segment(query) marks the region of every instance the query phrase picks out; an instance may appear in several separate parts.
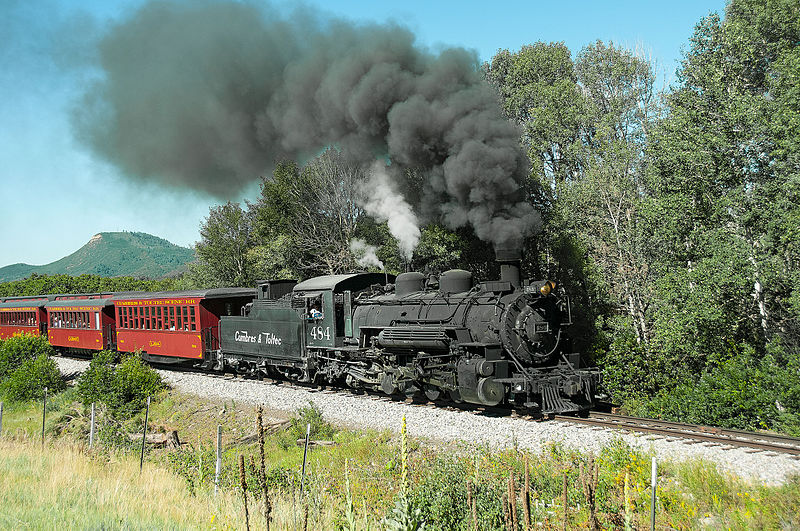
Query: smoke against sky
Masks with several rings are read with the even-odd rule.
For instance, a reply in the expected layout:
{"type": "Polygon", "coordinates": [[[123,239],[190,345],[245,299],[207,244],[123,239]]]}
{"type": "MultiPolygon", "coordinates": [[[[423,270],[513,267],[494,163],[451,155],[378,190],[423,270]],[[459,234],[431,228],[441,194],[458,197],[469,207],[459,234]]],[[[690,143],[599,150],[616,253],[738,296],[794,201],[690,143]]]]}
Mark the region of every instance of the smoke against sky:
{"type": "MultiPolygon", "coordinates": [[[[170,186],[151,178],[132,180],[125,165],[86,147],[91,129],[82,129],[83,138],[76,138],[75,109],[82,107],[87,88],[103,76],[102,64],[114,56],[97,45],[101,36],[109,37],[136,20],[148,0],[3,0],[0,4],[0,94],[0,180],[7,200],[0,211],[0,266],[18,262],[47,264],[76,250],[98,232],[123,230],[148,232],[188,247],[198,239],[198,225],[219,200],[198,189],[170,186]]],[[[336,17],[348,19],[352,28],[382,27],[375,22],[396,21],[383,26],[404,28],[422,56],[435,57],[449,47],[473,48],[481,61],[488,61],[500,49],[517,50],[536,41],[563,41],[574,53],[599,39],[646,51],[656,62],[662,87],[674,80],[673,72],[696,23],[711,11],[722,12],[725,0],[676,0],[667,4],[621,0],[613,4],[575,0],[541,3],[514,0],[496,6],[452,0],[406,0],[398,2],[303,0],[309,12],[321,13],[316,29],[325,30],[336,17]]],[[[195,87],[160,87],[166,95],[186,98],[187,121],[198,118],[194,133],[185,139],[191,148],[207,137],[221,136],[218,146],[235,141],[232,130],[216,131],[199,125],[206,114],[214,114],[219,102],[206,102],[194,94],[209,94],[207,75],[194,74],[195,87]]],[[[212,64],[202,38],[220,30],[202,26],[196,30],[199,49],[185,52],[186,62],[174,66],[179,69],[230,71],[229,75],[252,71],[240,53],[233,62],[212,64]]],[[[428,195],[408,196],[418,215],[434,213],[422,200],[437,203],[446,183],[440,178],[428,195]]],[[[141,120],[131,115],[118,117],[146,130],[155,143],[168,135],[161,125],[167,120],[141,120]]],[[[141,64],[179,45],[163,35],[155,40],[160,46],[139,45],[141,64]]],[[[95,105],[83,110],[80,122],[108,114],[113,108],[91,88],[95,105]]],[[[297,20],[295,0],[275,0],[277,21],[297,20]]],[[[263,48],[264,37],[254,34],[239,35],[230,45],[263,48]]],[[[258,193],[257,180],[233,199],[241,201],[258,193]]],[[[287,36],[286,45],[305,46],[303,32],[287,36]]],[[[273,51],[261,61],[288,62],[281,52],[273,51]]],[[[263,11],[249,27],[264,26],[263,11]]],[[[239,96],[221,86],[210,92],[239,96]]],[[[165,155],[157,150],[147,155],[157,161],[165,155]]],[[[198,164],[189,160],[177,160],[177,166],[198,164]]],[[[101,139],[112,146],[121,138],[101,139]]],[[[410,194],[401,181],[397,190],[410,194]]],[[[259,176],[269,173],[257,164],[259,176]]],[[[142,75],[156,75],[156,70],[145,70],[142,75]]],[[[319,152],[302,154],[309,159],[319,152]]],[[[239,116],[227,118],[237,124],[239,116]]],[[[194,2],[183,0],[185,8],[194,2]]]]}
{"type": "Polygon", "coordinates": [[[98,56],[103,76],[76,106],[74,121],[79,138],[128,176],[178,188],[187,187],[225,199],[239,193],[282,158],[304,160],[333,144],[368,166],[377,158],[388,157],[396,171],[391,174],[402,181],[406,168],[423,177],[421,207],[452,228],[471,225],[480,239],[495,242],[521,238],[538,227],[539,216],[521,195],[521,184],[527,174],[527,160],[519,144],[519,130],[503,117],[494,90],[483,80],[476,53],[454,47],[434,54],[417,45],[413,32],[394,24],[358,24],[297,9],[287,16],[262,5],[221,0],[185,1],[151,1],[114,26],[98,42],[98,56]]]}

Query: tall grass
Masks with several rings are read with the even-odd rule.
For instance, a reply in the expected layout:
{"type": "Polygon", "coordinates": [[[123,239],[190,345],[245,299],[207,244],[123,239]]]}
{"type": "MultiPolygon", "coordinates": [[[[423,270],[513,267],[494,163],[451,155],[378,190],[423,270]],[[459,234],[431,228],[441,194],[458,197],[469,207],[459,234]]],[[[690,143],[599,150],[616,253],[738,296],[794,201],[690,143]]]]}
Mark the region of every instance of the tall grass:
{"type": "Polygon", "coordinates": [[[147,463],[140,476],[137,460],[125,455],[91,454],[81,445],[65,442],[57,442],[42,449],[38,443],[26,437],[5,437],[0,440],[0,520],[0,529],[69,529],[166,529],[229,528],[238,526],[241,519],[239,501],[233,493],[224,493],[216,497],[207,493],[189,494],[182,479],[167,469],[147,463]]]}
{"type": "MultiPolygon", "coordinates": [[[[67,392],[52,399],[52,421],[48,419],[49,438],[44,450],[39,447],[41,404],[15,405],[6,412],[0,447],[0,528],[117,528],[224,529],[245,527],[239,461],[244,455],[251,529],[266,529],[263,487],[259,463],[263,447],[267,483],[272,507],[270,529],[297,529],[303,526],[307,506],[308,529],[383,529],[392,522],[405,529],[424,522],[427,529],[500,529],[514,519],[520,528],[561,528],[566,518],[568,528],[650,528],[649,456],[617,440],[595,456],[554,444],[538,452],[462,448],[453,453],[386,432],[354,431],[330,428],[312,406],[300,409],[286,430],[265,436],[263,446],[252,435],[256,412],[244,406],[222,405],[173,393],[153,408],[152,428],[190,433],[191,442],[180,449],[153,449],[140,477],[137,454],[120,450],[101,437],[93,453],[85,448],[85,414],[67,392]],[[304,498],[299,491],[303,449],[295,443],[298,429],[315,418],[320,432],[335,444],[310,450],[304,498]],[[224,425],[221,488],[217,498],[213,492],[216,423],[224,425]],[[567,485],[564,511],[564,479],[567,485]]],[[[713,464],[694,462],[659,464],[658,528],[800,529],[800,476],[779,487],[759,486],[720,472],[713,464]]],[[[138,421],[131,424],[132,429],[141,429],[138,421]]]]}

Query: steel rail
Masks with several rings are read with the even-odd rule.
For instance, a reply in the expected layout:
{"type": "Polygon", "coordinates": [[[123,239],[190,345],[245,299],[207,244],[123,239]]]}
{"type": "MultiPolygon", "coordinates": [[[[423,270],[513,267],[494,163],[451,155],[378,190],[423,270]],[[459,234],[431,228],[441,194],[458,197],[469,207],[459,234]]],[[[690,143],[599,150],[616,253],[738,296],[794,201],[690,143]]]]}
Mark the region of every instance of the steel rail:
{"type": "Polygon", "coordinates": [[[656,422],[665,427],[673,427],[677,429],[695,430],[702,433],[709,433],[732,438],[756,439],[790,447],[796,447],[800,448],[800,438],[774,433],[748,431],[744,430],[723,428],[711,426],[662,420],[657,420],[634,417],[628,417],[623,415],[608,413],[593,412],[591,416],[597,418],[602,418],[626,420],[631,418],[645,422],[656,422]]]}
{"type": "Polygon", "coordinates": [[[729,430],[715,427],[658,420],[612,414],[593,412],[588,418],[574,417],[558,415],[554,418],[559,421],[657,435],[667,438],[678,438],[687,439],[724,446],[751,448],[760,451],[767,451],[788,454],[800,460],[800,439],[794,437],[739,430],[729,430]]]}

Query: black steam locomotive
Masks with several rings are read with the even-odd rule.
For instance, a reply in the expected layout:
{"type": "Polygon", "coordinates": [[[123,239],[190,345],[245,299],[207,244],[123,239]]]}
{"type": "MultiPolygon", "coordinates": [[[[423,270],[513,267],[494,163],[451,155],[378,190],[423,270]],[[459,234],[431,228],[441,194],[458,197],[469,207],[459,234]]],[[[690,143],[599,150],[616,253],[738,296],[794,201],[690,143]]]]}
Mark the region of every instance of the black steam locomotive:
{"type": "Polygon", "coordinates": [[[505,404],[526,409],[535,414],[584,413],[593,405],[599,379],[598,370],[579,368],[579,356],[567,350],[564,329],[572,322],[568,298],[559,295],[551,281],[520,281],[519,252],[498,250],[502,278],[474,285],[471,273],[461,270],[446,271],[437,278],[410,271],[395,278],[377,272],[317,277],[297,284],[292,281],[261,282],[256,300],[242,308],[242,315],[220,318],[220,347],[209,360],[216,370],[232,369],[244,374],[277,376],[299,382],[337,385],[407,396],[425,396],[432,401],[444,396],[454,401],[493,406],[505,404]]]}

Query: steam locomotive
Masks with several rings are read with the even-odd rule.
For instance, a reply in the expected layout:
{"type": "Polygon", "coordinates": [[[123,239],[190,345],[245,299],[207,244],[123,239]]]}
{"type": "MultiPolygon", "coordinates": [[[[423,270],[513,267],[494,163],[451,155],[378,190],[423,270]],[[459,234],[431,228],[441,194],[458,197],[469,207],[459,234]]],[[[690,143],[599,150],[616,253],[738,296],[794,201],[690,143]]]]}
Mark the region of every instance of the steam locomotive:
{"type": "Polygon", "coordinates": [[[572,322],[569,302],[551,281],[520,281],[519,251],[497,249],[501,279],[474,284],[471,272],[450,269],[437,278],[410,271],[394,278],[377,272],[316,277],[299,283],[290,280],[259,283],[256,299],[244,306],[240,315],[219,317],[219,348],[207,358],[207,368],[256,375],[271,375],[299,382],[334,385],[435,400],[445,396],[454,401],[490,406],[505,404],[524,409],[534,414],[586,413],[593,406],[600,375],[596,369],[579,367],[579,355],[569,351],[564,331],[572,322]]]}

